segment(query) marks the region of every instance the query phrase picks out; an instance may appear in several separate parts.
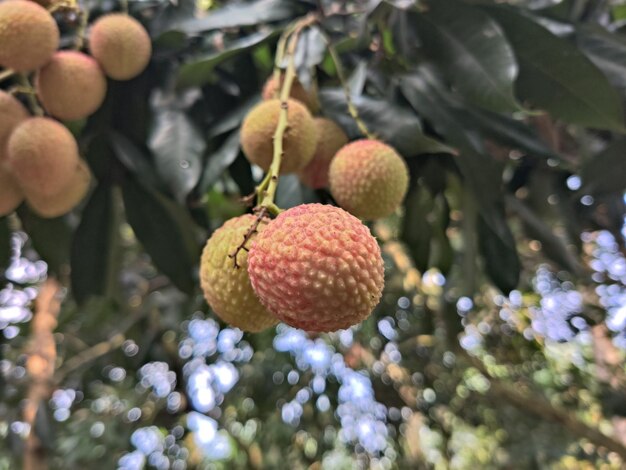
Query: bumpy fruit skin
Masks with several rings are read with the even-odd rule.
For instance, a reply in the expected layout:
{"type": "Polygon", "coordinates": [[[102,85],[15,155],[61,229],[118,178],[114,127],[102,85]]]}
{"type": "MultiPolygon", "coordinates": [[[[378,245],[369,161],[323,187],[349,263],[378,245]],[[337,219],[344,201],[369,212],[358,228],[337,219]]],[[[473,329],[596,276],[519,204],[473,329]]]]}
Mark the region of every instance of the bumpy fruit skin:
{"type": "Polygon", "coordinates": [[[88,167],[84,161],[79,161],[68,184],[57,193],[50,196],[44,196],[34,192],[30,192],[26,194],[26,201],[29,206],[35,213],[44,218],[54,218],[68,213],[76,207],[85,197],[89,191],[91,181],[92,177],[88,167]]]}
{"type": "Polygon", "coordinates": [[[24,198],[23,194],[16,182],[12,174],[0,165],[0,217],[5,216],[11,213],[20,205],[24,198]]]}
{"type": "Polygon", "coordinates": [[[47,63],[52,55],[59,48],[59,30],[55,21],[48,11],[36,3],[24,0],[0,1],[0,65],[18,72],[26,72],[35,70],[47,63]]]}
{"type": "Polygon", "coordinates": [[[317,204],[307,204],[294,207],[282,213],[261,232],[252,243],[248,260],[248,271],[253,288],[260,300],[277,318],[291,326],[314,332],[324,332],[347,328],[366,319],[380,300],[384,283],[384,267],[379,246],[365,225],[359,220],[342,209],[333,206],[317,204]]]}
{"type": "Polygon", "coordinates": [[[106,79],[95,59],[85,54],[75,51],[59,51],[53,55],[52,59],[43,68],[38,71],[36,78],[36,91],[40,100],[47,112],[58,119],[67,120],[74,120],[84,118],[94,113],[101,105],[105,98],[107,86],[106,79]]]}
{"type": "Polygon", "coordinates": [[[15,127],[20,123],[29,117],[28,111],[26,109],[15,97],[1,90],[0,91],[0,163],[1,165],[6,158],[6,147],[10,136],[15,127]]]}
{"type": "Polygon", "coordinates": [[[128,80],[134,78],[144,71],[150,60],[152,49],[150,37],[144,27],[135,19],[125,14],[113,13],[104,16],[97,20],[92,27],[89,42],[91,55],[98,61],[106,75],[116,80],[128,80]]]}
{"type": "Polygon", "coordinates": [[[19,124],[14,130],[9,139],[7,150],[7,164],[14,174],[21,188],[27,193],[35,193],[42,196],[54,196],[67,187],[72,178],[79,163],[79,154],[76,140],[67,128],[53,119],[41,117],[32,117],[19,124]]]}
{"type": "Polygon", "coordinates": [[[331,193],[339,205],[354,215],[365,220],[373,220],[391,215],[400,205],[408,189],[408,169],[404,161],[393,148],[377,140],[363,139],[349,144],[340,149],[331,163],[329,173],[329,181],[331,193]]]}
{"type": "MultiPolygon", "coordinates": [[[[309,92],[302,85],[296,77],[292,83],[289,97],[302,103],[310,109],[313,110],[317,107],[315,101],[309,92]]],[[[264,84],[262,95],[263,100],[278,99],[279,95],[284,79],[284,74],[281,74],[279,84],[277,87],[277,81],[272,74],[264,84]]]]}
{"type": "MultiPolygon", "coordinates": [[[[252,332],[259,332],[276,324],[278,320],[265,309],[253,291],[250,282],[247,271],[248,259],[248,253],[242,248],[237,255],[238,268],[234,266],[234,261],[229,255],[235,252],[247,231],[255,224],[256,216],[247,214],[229,220],[212,234],[206,244],[201,257],[200,272],[201,286],[207,301],[213,310],[223,321],[242,330],[252,332]]],[[[257,229],[261,233],[265,229],[266,223],[262,222],[257,229]]]]}
{"type": "MultiPolygon", "coordinates": [[[[279,99],[272,99],[257,104],[244,119],[241,129],[241,143],[244,153],[250,162],[259,166],[266,171],[270,168],[273,157],[273,138],[279,119],[281,104],[279,99]]],[[[296,172],[304,167],[313,158],[318,138],[313,118],[305,106],[290,98],[287,102],[288,108],[288,125],[283,138],[283,156],[280,170],[281,174],[296,172]]]]}
{"type": "Polygon", "coordinates": [[[318,142],[314,156],[304,169],[299,173],[300,179],[304,184],[314,189],[319,189],[328,187],[328,175],[331,162],[338,150],[348,143],[348,138],[343,130],[334,122],[325,118],[314,118],[318,136],[318,142]]]}

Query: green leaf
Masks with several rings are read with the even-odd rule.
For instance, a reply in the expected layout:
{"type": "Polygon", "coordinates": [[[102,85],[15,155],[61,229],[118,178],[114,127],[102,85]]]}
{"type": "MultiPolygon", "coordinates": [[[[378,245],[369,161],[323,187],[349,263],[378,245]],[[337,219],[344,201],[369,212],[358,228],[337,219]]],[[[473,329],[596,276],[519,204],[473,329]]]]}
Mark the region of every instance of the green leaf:
{"type": "Polygon", "coordinates": [[[118,160],[144,184],[150,187],[162,190],[166,190],[165,186],[157,174],[149,157],[136,146],[132,141],[122,134],[112,130],[108,135],[110,138],[110,143],[114,153],[118,160]]]}
{"type": "Polygon", "coordinates": [[[190,192],[196,185],[200,177],[202,169],[202,158],[206,147],[206,143],[200,131],[185,113],[180,110],[162,110],[156,113],[154,124],[147,143],[153,154],[157,172],[170,189],[172,193],[179,202],[183,203],[190,192]]]}
{"type": "Polygon", "coordinates": [[[614,141],[604,150],[584,163],[581,169],[581,177],[583,186],[581,191],[585,193],[602,194],[602,193],[621,192],[626,190],[626,138],[621,138],[614,141]]]}
{"type": "MultiPolygon", "coordinates": [[[[454,149],[422,133],[420,120],[413,111],[388,100],[376,99],[362,95],[352,97],[353,103],[357,107],[360,117],[372,131],[377,133],[378,137],[393,146],[405,157],[410,157],[427,153],[455,153],[454,149]]],[[[325,89],[320,92],[319,97],[326,115],[341,125],[352,139],[360,136],[358,129],[352,118],[348,113],[346,99],[343,89],[325,89]]]]}
{"type": "Polygon", "coordinates": [[[223,173],[236,159],[240,149],[239,136],[239,131],[233,131],[226,139],[219,149],[210,155],[199,186],[199,193],[205,193],[220,178],[223,173]]]}
{"type": "Polygon", "coordinates": [[[11,232],[8,221],[8,217],[1,217],[0,220],[0,278],[10,263],[12,250],[11,249],[11,232]]]}
{"type": "Polygon", "coordinates": [[[626,93],[626,40],[622,35],[610,32],[599,26],[587,24],[583,24],[576,28],[576,41],[579,47],[606,76],[613,86],[621,90],[623,94],[626,93]]]}
{"type": "Polygon", "coordinates": [[[427,54],[438,64],[445,73],[448,80],[471,102],[487,109],[498,112],[511,112],[521,109],[514,96],[514,83],[518,69],[513,51],[499,25],[480,9],[454,0],[435,0],[428,3],[427,12],[423,14],[415,13],[413,17],[417,25],[417,31],[427,54]]]}
{"type": "MultiPolygon", "coordinates": [[[[518,286],[520,278],[521,265],[517,251],[515,240],[510,230],[506,231],[504,239],[500,234],[496,234],[486,222],[482,216],[478,216],[477,230],[479,246],[484,262],[486,273],[495,285],[503,292],[507,294],[518,286]]],[[[503,209],[499,215],[502,219],[502,223],[506,225],[506,217],[503,209]]]]}
{"type": "Polygon", "coordinates": [[[423,273],[430,267],[429,261],[432,232],[428,217],[434,208],[434,202],[429,190],[422,186],[417,186],[410,191],[405,199],[405,214],[402,227],[401,238],[406,244],[414,262],[419,271],[423,273]]]}
{"type": "Polygon", "coordinates": [[[23,227],[29,236],[36,251],[48,265],[50,273],[59,274],[63,272],[65,267],[68,263],[72,236],[72,232],[65,216],[61,217],[49,219],[40,217],[31,211],[26,205],[22,205],[17,211],[23,227]]]}
{"type": "Polygon", "coordinates": [[[225,115],[221,117],[219,121],[209,128],[207,135],[210,138],[229,132],[239,127],[243,119],[254,105],[255,106],[260,100],[260,94],[255,95],[230,111],[225,115]]]}
{"type": "Polygon", "coordinates": [[[74,235],[71,250],[71,282],[73,295],[80,304],[92,296],[106,294],[109,280],[111,275],[114,237],[117,229],[114,212],[111,190],[110,186],[98,185],[85,207],[81,221],[74,235]]]}
{"type": "Polygon", "coordinates": [[[201,58],[186,63],[178,70],[177,83],[178,87],[202,86],[212,81],[214,68],[221,63],[239,54],[257,46],[263,43],[278,33],[277,31],[262,31],[250,35],[227,44],[224,49],[206,55],[201,58]]]}
{"type": "Polygon", "coordinates": [[[544,109],[554,116],[567,122],[595,128],[624,131],[623,111],[620,97],[617,91],[613,89],[604,75],[570,42],[555,35],[526,16],[518,14],[507,8],[497,7],[485,7],[487,12],[502,25],[510,42],[514,48],[520,68],[516,89],[520,97],[538,108],[544,109]]]}
{"type": "Polygon", "coordinates": [[[128,221],[139,240],[157,268],[166,275],[182,291],[188,293],[194,292],[194,267],[197,261],[197,250],[191,250],[189,241],[195,237],[191,223],[180,223],[180,208],[156,192],[141,185],[137,180],[127,179],[122,186],[122,193],[128,221]]]}

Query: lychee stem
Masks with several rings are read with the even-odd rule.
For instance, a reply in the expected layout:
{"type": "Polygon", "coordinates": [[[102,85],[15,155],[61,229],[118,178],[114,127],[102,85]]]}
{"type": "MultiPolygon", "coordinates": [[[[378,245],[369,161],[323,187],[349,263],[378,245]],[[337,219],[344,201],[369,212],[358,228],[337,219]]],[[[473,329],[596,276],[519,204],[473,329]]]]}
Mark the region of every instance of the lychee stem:
{"type": "Polygon", "coordinates": [[[15,72],[14,71],[10,69],[7,69],[0,72],[0,82],[1,82],[14,76],[15,74],[15,72]]]}
{"type": "Polygon", "coordinates": [[[25,94],[27,99],[29,103],[30,108],[33,114],[37,116],[43,116],[44,112],[42,108],[39,104],[36,97],[36,93],[33,87],[28,78],[25,74],[18,74],[18,80],[21,86],[16,90],[19,92],[25,94]]]}

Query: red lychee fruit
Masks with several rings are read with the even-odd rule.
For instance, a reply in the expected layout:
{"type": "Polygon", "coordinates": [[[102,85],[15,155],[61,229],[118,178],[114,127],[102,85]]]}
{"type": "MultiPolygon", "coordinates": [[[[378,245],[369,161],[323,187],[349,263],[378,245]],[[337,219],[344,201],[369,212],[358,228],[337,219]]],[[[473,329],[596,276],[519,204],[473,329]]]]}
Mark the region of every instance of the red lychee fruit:
{"type": "Polygon", "coordinates": [[[314,189],[319,189],[328,187],[328,175],[331,162],[338,150],[348,143],[348,138],[343,130],[334,122],[325,118],[315,118],[314,120],[318,136],[318,141],[315,153],[312,159],[305,168],[300,171],[299,176],[302,183],[314,189]]]}

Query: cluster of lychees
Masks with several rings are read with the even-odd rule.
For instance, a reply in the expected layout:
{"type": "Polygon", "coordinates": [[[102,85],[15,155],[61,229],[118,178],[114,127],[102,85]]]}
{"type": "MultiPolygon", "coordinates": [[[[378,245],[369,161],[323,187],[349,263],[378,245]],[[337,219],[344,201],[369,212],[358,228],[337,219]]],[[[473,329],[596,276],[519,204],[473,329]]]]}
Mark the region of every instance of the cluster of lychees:
{"type": "Polygon", "coordinates": [[[25,200],[30,207],[42,217],[57,217],[72,210],[87,194],[91,179],[89,169],[79,155],[78,145],[73,134],[57,120],[70,121],[84,118],[94,113],[102,104],[106,96],[107,84],[106,76],[118,80],[127,80],[139,75],[146,67],[151,57],[151,42],[148,34],[138,21],[124,14],[109,14],[98,19],[91,27],[89,42],[90,55],[76,50],[59,50],[60,36],[58,25],[50,12],[38,4],[27,0],[6,0],[0,2],[0,66],[19,74],[34,73],[35,95],[48,116],[31,116],[25,107],[11,94],[0,90],[0,216],[9,214],[25,200]]]}
{"type": "MultiPolygon", "coordinates": [[[[406,164],[393,148],[376,139],[362,139],[348,144],[348,137],[336,123],[323,117],[313,118],[310,112],[318,107],[315,99],[296,79],[293,83],[287,103],[287,127],[283,137],[280,173],[297,173],[304,184],[316,189],[328,187],[341,208],[323,204],[304,204],[280,213],[275,220],[259,220],[253,215],[245,215],[229,220],[211,236],[203,251],[200,274],[202,287],[209,305],[224,321],[247,331],[260,331],[282,321],[292,326],[315,332],[326,332],[350,327],[366,319],[380,300],[384,283],[384,267],[379,246],[367,227],[359,219],[372,220],[390,215],[400,206],[408,188],[408,173],[406,164]]],[[[282,84],[271,78],[263,89],[263,101],[249,112],[241,126],[241,142],[244,153],[249,161],[268,171],[274,157],[274,138],[283,104],[275,95],[282,84]]]]}

